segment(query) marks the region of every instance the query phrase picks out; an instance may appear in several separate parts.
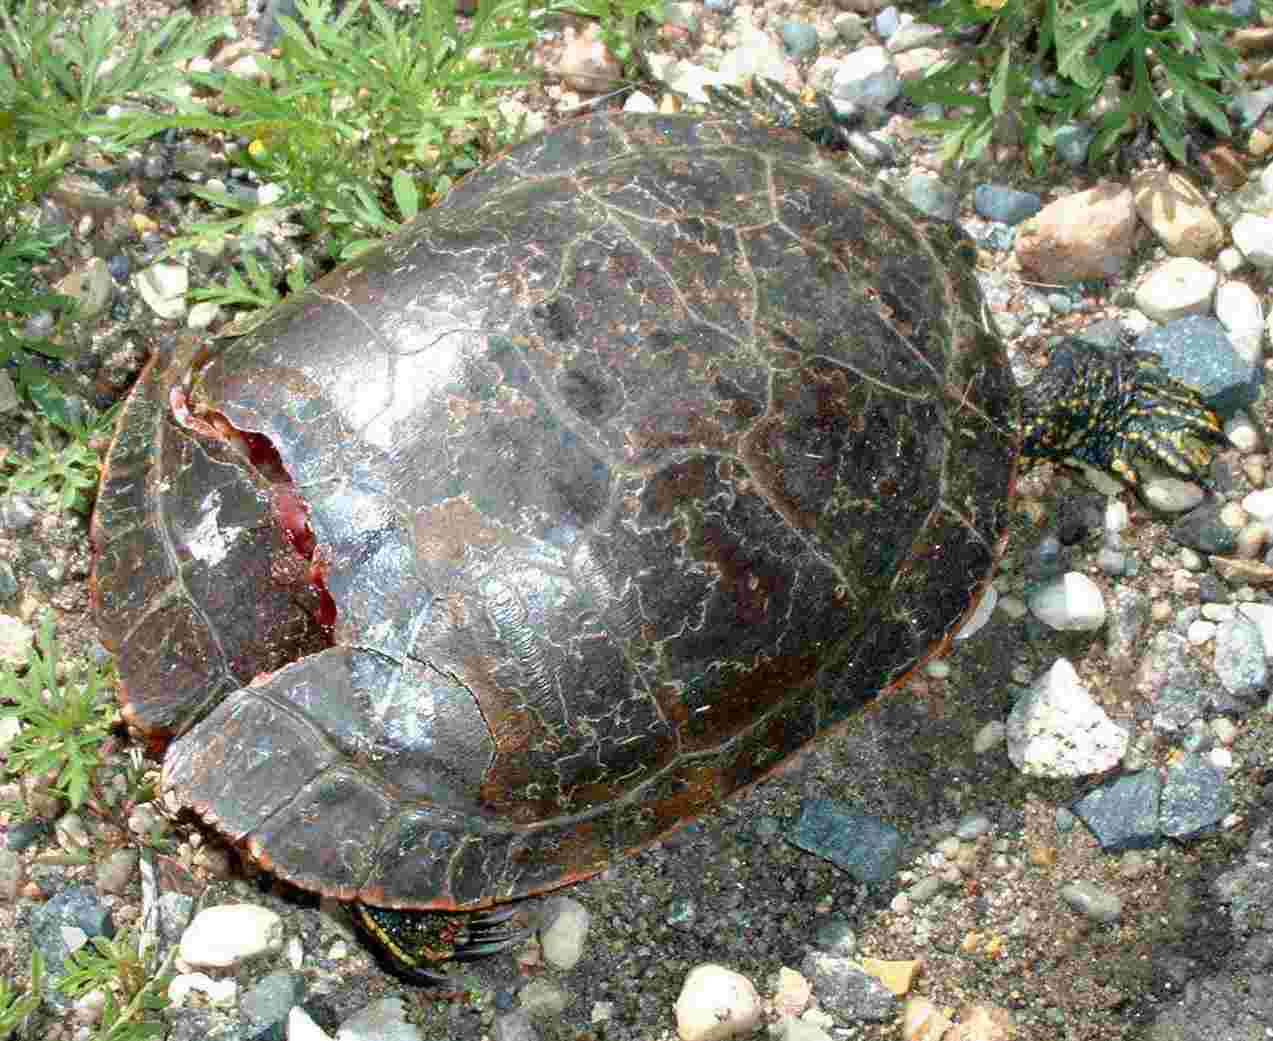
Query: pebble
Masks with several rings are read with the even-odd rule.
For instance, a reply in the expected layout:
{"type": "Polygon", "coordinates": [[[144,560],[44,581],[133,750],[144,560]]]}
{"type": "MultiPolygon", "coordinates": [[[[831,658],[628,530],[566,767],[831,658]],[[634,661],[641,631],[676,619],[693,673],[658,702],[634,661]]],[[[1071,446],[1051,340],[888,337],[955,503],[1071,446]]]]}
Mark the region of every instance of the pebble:
{"type": "Polygon", "coordinates": [[[1211,266],[1190,257],[1175,257],[1154,268],[1136,290],[1135,299],[1137,307],[1152,319],[1162,323],[1197,314],[1209,314],[1218,282],[1218,275],[1211,266]]]}
{"type": "Polygon", "coordinates": [[[1148,769],[1126,774],[1094,789],[1075,802],[1072,809],[1093,834],[1107,853],[1156,846],[1162,840],[1159,819],[1159,803],[1163,784],[1156,769],[1148,769]]]}
{"type": "Polygon", "coordinates": [[[214,906],[201,911],[181,936],[180,957],[186,964],[196,967],[226,968],[240,964],[262,954],[281,950],[283,943],[283,923],[276,913],[260,906],[248,904],[214,906]]]}
{"type": "Polygon", "coordinates": [[[864,970],[858,962],[814,951],[808,953],[801,964],[801,972],[812,981],[814,993],[821,1005],[829,1011],[850,1021],[889,1022],[897,1012],[897,1001],[892,992],[874,976],[864,970]]]}
{"type": "Polygon", "coordinates": [[[9,615],[0,614],[0,664],[11,666],[25,665],[31,652],[34,632],[31,626],[9,615]]]}
{"type": "Polygon", "coordinates": [[[1232,789],[1222,772],[1205,757],[1197,753],[1185,753],[1168,765],[1162,795],[1160,815],[1164,834],[1176,839],[1188,839],[1216,828],[1232,808],[1232,789]]]}
{"type": "Polygon", "coordinates": [[[848,56],[835,71],[830,92],[836,100],[876,110],[883,110],[897,98],[901,90],[900,78],[895,62],[884,47],[863,47],[848,56]]]}
{"type": "Polygon", "coordinates": [[[160,262],[147,267],[135,277],[134,284],[143,300],[158,317],[168,319],[180,318],[186,314],[185,295],[189,287],[188,272],[185,265],[171,262],[160,262]]]}
{"type": "Polygon", "coordinates": [[[1230,230],[1233,243],[1241,253],[1245,261],[1260,269],[1273,268],[1273,219],[1245,212],[1234,223],[1230,230]]]}
{"type": "Polygon", "coordinates": [[[338,1035],[339,1041],[419,1041],[422,1035],[418,1027],[407,1021],[404,1000],[398,997],[387,997],[370,1004],[342,1023],[338,1035]]]}
{"type": "Polygon", "coordinates": [[[1047,777],[1075,777],[1101,773],[1117,765],[1128,745],[1129,735],[1124,728],[1113,723],[1082,685],[1072,665],[1063,658],[1058,660],[1014,706],[1007,720],[1006,729],[1009,756],[1017,769],[1029,775],[1047,777]]]}
{"type": "Polygon", "coordinates": [[[881,884],[888,881],[896,873],[904,840],[898,830],[880,819],[865,813],[843,801],[825,798],[813,798],[803,800],[799,817],[787,837],[792,844],[831,861],[859,882],[881,884]]]}
{"type": "Polygon", "coordinates": [[[230,1006],[236,1003],[238,992],[237,982],[233,979],[215,980],[203,973],[181,973],[174,976],[168,987],[167,993],[168,1001],[177,1006],[185,1005],[190,995],[197,994],[215,1005],[230,1006]]]}
{"type": "Polygon", "coordinates": [[[682,1041],[720,1041],[749,1034],[760,1026],[762,1005],[754,985],[744,976],[721,965],[709,963],[695,966],[686,977],[675,1005],[678,1035],[682,1041]]]}
{"type": "Polygon", "coordinates": [[[1087,576],[1077,572],[1068,572],[1055,581],[1045,583],[1030,595],[1028,602],[1030,610],[1041,622],[1058,631],[1096,631],[1104,625],[1106,618],[1104,599],[1100,588],[1087,576]]]}
{"type": "Polygon", "coordinates": [[[566,972],[577,964],[582,955],[591,919],[591,915],[583,905],[568,897],[561,897],[554,900],[546,912],[549,922],[541,932],[540,939],[544,958],[547,963],[566,972]]]}
{"type": "Polygon", "coordinates": [[[1122,900],[1109,890],[1089,881],[1077,881],[1063,886],[1059,894],[1070,907],[1089,918],[1104,924],[1111,924],[1121,919],[1123,908],[1122,900]]]}

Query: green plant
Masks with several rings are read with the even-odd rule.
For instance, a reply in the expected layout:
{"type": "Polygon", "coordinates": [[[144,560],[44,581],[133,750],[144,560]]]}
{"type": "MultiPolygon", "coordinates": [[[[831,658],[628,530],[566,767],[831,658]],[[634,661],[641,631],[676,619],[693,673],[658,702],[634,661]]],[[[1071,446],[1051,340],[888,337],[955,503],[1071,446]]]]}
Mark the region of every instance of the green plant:
{"type": "Polygon", "coordinates": [[[60,168],[72,157],[76,145],[92,136],[100,149],[120,147],[145,103],[170,103],[184,79],[183,63],[206,52],[211,43],[226,32],[228,22],[222,19],[195,19],[185,11],[168,19],[155,31],[140,30],[125,44],[119,30],[117,12],[101,6],[89,17],[80,16],[80,5],[18,0],[16,14],[10,14],[10,4],[0,4],[0,45],[10,60],[0,63],[0,109],[7,114],[8,132],[38,157],[41,171],[60,168]],[[107,106],[127,101],[129,110],[108,118],[107,106]]]}
{"type": "Polygon", "coordinates": [[[36,359],[36,354],[51,359],[63,359],[68,353],[65,348],[46,339],[27,337],[18,332],[19,323],[14,319],[61,307],[69,307],[73,302],[66,296],[37,290],[31,267],[48,259],[51,250],[66,235],[44,231],[30,231],[23,229],[10,232],[12,236],[0,242],[0,366],[10,368],[20,391],[25,391],[33,384],[47,379],[47,372],[36,359]]]}
{"type": "Polygon", "coordinates": [[[483,0],[464,24],[457,19],[451,0],[425,0],[410,18],[397,18],[375,0],[347,5],[336,15],[332,0],[297,0],[297,19],[282,18],[277,58],[257,57],[265,82],[224,72],[191,74],[194,83],[220,94],[231,115],[182,113],[137,122],[130,130],[137,139],[171,125],[217,132],[249,141],[238,159],[282,192],[268,207],[242,207],[239,215],[204,230],[204,243],[250,227],[263,216],[274,221],[285,212],[331,240],[329,254],[344,257],[364,248],[367,230],[382,234],[399,223],[385,218],[397,191],[394,175],[419,182],[414,194],[428,196],[446,191],[454,177],[480,161],[482,135],[499,135],[502,123],[494,103],[500,89],[529,82],[530,76],[517,66],[534,37],[524,0],[483,0]]]}
{"type": "Polygon", "coordinates": [[[38,777],[53,776],[52,789],[61,794],[74,809],[83,804],[95,773],[102,761],[100,748],[107,735],[114,710],[113,701],[103,695],[101,671],[84,665],[77,676],[58,677],[60,647],[54,638],[52,623],[46,619],[39,628],[36,647],[29,652],[27,667],[22,675],[8,666],[0,670],[0,697],[8,704],[0,705],[0,717],[16,717],[22,725],[7,754],[8,768],[11,773],[38,777]]]}
{"type": "Polygon", "coordinates": [[[128,933],[122,933],[114,938],[93,937],[88,944],[70,956],[68,969],[57,984],[57,988],[72,998],[98,988],[106,997],[99,1027],[93,1041],[137,1041],[164,1036],[166,1029],[161,1022],[148,1018],[148,1014],[167,1008],[166,990],[170,975],[167,962],[155,976],[148,974],[137,938],[128,933]]]}
{"type": "MultiPolygon", "coordinates": [[[[87,514],[91,509],[94,495],[100,476],[100,460],[95,443],[112,416],[79,427],[68,424],[63,428],[67,437],[64,445],[47,420],[37,422],[35,444],[31,455],[22,455],[0,448],[0,470],[8,470],[7,475],[2,475],[4,489],[56,500],[58,509],[87,514]]],[[[49,385],[35,385],[34,393],[40,395],[49,385]]]]}
{"type": "Polygon", "coordinates": [[[37,950],[32,950],[28,985],[25,990],[20,991],[7,980],[0,978],[0,1041],[4,1041],[18,1030],[29,1015],[39,1008],[41,1002],[40,995],[43,985],[43,961],[37,950]]]}
{"type": "Polygon", "coordinates": [[[1119,97],[1096,122],[1089,156],[1099,160],[1110,152],[1121,135],[1148,121],[1176,162],[1186,162],[1185,136],[1191,118],[1199,118],[1220,135],[1230,134],[1222,85],[1237,82],[1236,57],[1219,34],[1240,23],[1237,18],[1210,5],[1192,5],[1178,0],[951,0],[924,16],[947,27],[983,27],[977,43],[962,47],[905,90],[916,103],[938,103],[959,110],[955,115],[925,124],[945,133],[944,158],[978,159],[992,139],[1021,139],[1033,168],[1040,170],[1060,125],[1083,117],[1106,88],[1118,87],[1119,97]]]}

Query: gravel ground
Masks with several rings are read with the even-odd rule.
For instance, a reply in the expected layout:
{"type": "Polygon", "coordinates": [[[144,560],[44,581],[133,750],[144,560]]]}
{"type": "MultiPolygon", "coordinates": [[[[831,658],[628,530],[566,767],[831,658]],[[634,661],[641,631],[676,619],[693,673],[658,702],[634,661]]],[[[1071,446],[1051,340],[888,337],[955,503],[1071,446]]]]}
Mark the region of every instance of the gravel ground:
{"type": "MultiPolygon", "coordinates": [[[[1232,815],[1227,828],[1202,839],[1121,855],[1104,853],[1084,827],[1058,828],[1062,811],[1095,782],[1039,781],[1016,771],[1000,743],[979,752],[975,740],[985,725],[1003,721],[1022,687],[1062,656],[1071,660],[1098,704],[1144,738],[1146,710],[1128,690],[1137,660],[1110,654],[1101,635],[1057,633],[999,611],[974,638],[956,643],[941,669],[924,674],[710,817],[568,892],[593,915],[583,958],[570,972],[543,967],[534,948],[473,964],[464,974],[475,999],[440,1003],[382,973],[352,937],[342,914],[249,874],[215,839],[179,826],[167,833],[179,844],[156,859],[165,882],[192,893],[213,882],[202,903],[247,900],[283,913],[288,936],[301,938],[306,1010],[328,1031],[377,995],[401,993],[424,1038],[462,1040],[511,1029],[504,1017],[530,979],[543,999],[566,1001],[562,1012],[534,1020],[538,1038],[651,1041],[675,1035],[673,1007],[687,972],[699,962],[718,962],[750,977],[762,995],[772,995],[780,967],[796,968],[826,930],[852,930],[860,955],[925,962],[914,992],[953,1010],[974,1002],[1009,1010],[1024,1041],[1112,1041],[1116,1039],[1250,1041],[1273,1034],[1273,1003],[1262,983],[1270,964],[1252,951],[1265,930],[1258,912],[1235,926],[1215,882],[1236,870],[1267,877],[1268,859],[1244,859],[1273,802],[1273,718],[1267,706],[1235,720],[1232,815]],[[892,823],[909,838],[898,883],[870,892],[828,862],[798,850],[781,837],[809,797],[839,798],[892,823]],[[1124,903],[1120,922],[1104,926],[1073,911],[1058,894],[1064,884],[1078,879],[1094,882],[1124,903]],[[953,861],[962,880],[929,903],[902,908],[893,898],[917,879],[953,861]],[[987,818],[986,833],[942,855],[937,848],[969,814],[987,818]]],[[[0,501],[0,556],[17,578],[17,592],[0,611],[27,620],[52,607],[64,646],[84,656],[100,645],[89,613],[87,524],[73,514],[0,501]]],[[[1002,593],[1021,593],[1031,560],[1046,535],[1064,533],[1070,568],[1092,576],[1112,603],[1115,584],[1096,566],[1104,499],[1069,473],[1046,467],[1022,483],[1022,505],[996,584],[1002,593]]],[[[30,898],[47,897],[72,880],[99,883],[110,853],[130,845],[129,806],[109,806],[104,795],[81,815],[92,839],[90,864],[77,867],[50,842],[24,853],[16,870],[19,900],[0,905],[0,971],[14,980],[27,957],[30,898]]],[[[1168,526],[1128,497],[1133,516],[1122,547],[1140,569],[1116,584],[1163,608],[1147,633],[1176,627],[1178,610],[1198,603],[1196,576],[1182,567],[1168,526]]],[[[138,301],[123,322],[106,316],[79,331],[89,358],[84,381],[99,404],[116,397],[156,342],[180,332],[180,321],[159,322],[138,301]]],[[[552,81],[519,97],[529,108],[554,118],[579,98],[552,81]]],[[[120,925],[136,920],[141,899],[135,875],[103,895],[120,925]]],[[[836,1023],[828,1032],[836,1038],[883,1039],[901,1037],[899,1024],[836,1023]]],[[[174,227],[163,191],[129,197],[128,210],[174,227]]],[[[0,415],[0,445],[29,446],[31,430],[12,412],[0,415]]],[[[173,1038],[209,1032],[207,1012],[173,1012],[173,1038]]],[[[825,13],[775,4],[757,11],[771,26],[786,16],[821,22],[825,13]]],[[[72,237],[53,276],[81,264],[93,247],[72,237]]],[[[122,25],[164,10],[145,0],[119,4],[122,25]]],[[[1252,468],[1232,450],[1226,453],[1239,499],[1252,468]]],[[[235,15],[246,36],[255,32],[255,20],[210,0],[197,13],[235,15]]],[[[282,955],[241,969],[242,986],[285,963],[282,955]]],[[[1170,746],[1140,742],[1147,762],[1164,762],[1170,746]]],[[[1107,311],[1098,301],[1067,323],[1084,325],[1107,311]]],[[[125,768],[128,745],[121,739],[106,779],[125,768]]],[[[524,913],[533,925],[553,904],[530,900],[524,913]]],[[[76,1037],[71,1020],[33,1036],[76,1037]]],[[[1023,289],[1009,272],[994,276],[1009,297],[1023,289]]],[[[1079,177],[1063,185],[1029,185],[1043,193],[1089,186],[1079,177]]],[[[705,39],[721,39],[722,19],[707,13],[705,39]]],[[[551,67],[562,41],[548,40],[541,60],[551,67]]],[[[912,144],[914,163],[931,165],[931,154],[912,144]]],[[[1126,284],[1157,256],[1147,248],[1126,284]]],[[[1252,415],[1262,429],[1269,419],[1262,401],[1252,415]]],[[[679,37],[667,45],[693,57],[679,37]]]]}

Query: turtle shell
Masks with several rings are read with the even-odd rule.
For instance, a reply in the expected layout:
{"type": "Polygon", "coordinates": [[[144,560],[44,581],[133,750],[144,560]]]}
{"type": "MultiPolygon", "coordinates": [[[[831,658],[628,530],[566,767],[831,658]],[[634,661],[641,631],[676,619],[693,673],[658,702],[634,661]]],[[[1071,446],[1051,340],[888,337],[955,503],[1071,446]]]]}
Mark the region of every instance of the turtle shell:
{"type": "Polygon", "coordinates": [[[803,138],[727,119],[601,114],[532,138],[474,176],[393,240],[291,298],[248,336],[201,352],[181,348],[153,362],[131,396],[110,455],[95,520],[97,610],[104,641],[117,652],[129,721],[168,744],[163,783],[279,875],[313,891],[388,907],[472,908],[542,891],[594,873],[748,784],[905,675],[939,646],[973,604],[1001,545],[1016,458],[1017,399],[1000,341],[986,328],[966,239],[857,181],[803,138]],[[317,624],[307,570],[321,574],[335,622],[317,624]]]}

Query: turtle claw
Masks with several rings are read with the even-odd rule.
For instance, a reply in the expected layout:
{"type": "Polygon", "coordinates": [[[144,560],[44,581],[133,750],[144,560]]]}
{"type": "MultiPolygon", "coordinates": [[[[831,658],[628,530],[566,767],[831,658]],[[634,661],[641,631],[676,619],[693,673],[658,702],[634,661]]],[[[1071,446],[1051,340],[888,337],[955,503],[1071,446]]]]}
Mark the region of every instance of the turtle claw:
{"type": "Polygon", "coordinates": [[[798,96],[774,79],[758,76],[753,78],[749,94],[729,84],[709,85],[705,88],[710,100],[720,110],[742,113],[765,125],[797,131],[816,144],[832,150],[848,149],[849,119],[839,114],[827,94],[812,89],[798,96]]]}
{"type": "Polygon", "coordinates": [[[1156,462],[1178,477],[1212,487],[1206,472],[1214,453],[1212,445],[1226,442],[1221,421],[1196,390],[1172,378],[1154,353],[1130,350],[1110,350],[1073,338],[1056,349],[1047,368],[1024,392],[1022,465],[1047,460],[1073,460],[1110,472],[1135,488],[1142,483],[1136,460],[1156,462]]]}
{"type": "Polygon", "coordinates": [[[457,940],[453,958],[458,961],[468,961],[509,950],[530,936],[530,930],[518,927],[508,927],[507,923],[516,915],[516,907],[506,906],[488,911],[472,913],[468,921],[465,935],[457,940]]]}

